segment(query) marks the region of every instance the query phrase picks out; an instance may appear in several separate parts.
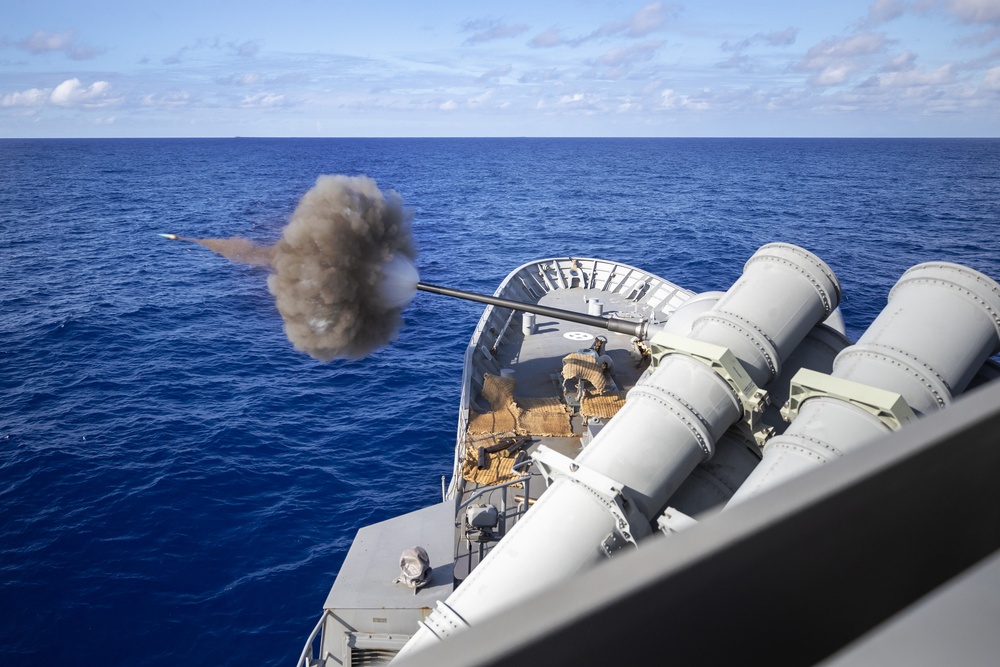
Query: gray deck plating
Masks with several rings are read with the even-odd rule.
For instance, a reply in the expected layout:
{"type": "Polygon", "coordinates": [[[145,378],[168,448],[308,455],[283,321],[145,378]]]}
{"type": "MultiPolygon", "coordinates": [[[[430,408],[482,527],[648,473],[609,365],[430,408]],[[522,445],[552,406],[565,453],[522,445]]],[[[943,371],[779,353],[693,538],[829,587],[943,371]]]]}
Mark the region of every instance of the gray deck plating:
{"type": "Polygon", "coordinates": [[[362,528],[358,532],[326,601],[325,608],[408,608],[421,605],[433,607],[437,599],[444,599],[452,590],[452,553],[453,549],[451,525],[454,509],[453,503],[444,502],[362,528]],[[430,583],[416,592],[404,585],[393,583],[393,579],[399,572],[399,558],[403,550],[417,545],[423,546],[428,554],[433,571],[430,583]]]}
{"type": "MultiPolygon", "coordinates": [[[[614,379],[623,391],[632,387],[640,375],[629,355],[631,345],[629,336],[598,328],[539,317],[536,322],[537,333],[509,343],[498,351],[498,356],[511,351],[511,356],[505,359],[506,367],[513,368],[517,387],[516,394],[530,397],[557,396],[561,394],[558,381],[551,379],[562,371],[562,358],[580,349],[589,347],[595,336],[605,336],[608,340],[608,352],[615,364],[614,379]]],[[[605,314],[613,316],[642,315],[636,304],[619,295],[610,295],[591,290],[574,288],[546,293],[538,302],[542,305],[586,313],[586,297],[599,297],[605,305],[605,314]]]]}
{"type": "MultiPolygon", "coordinates": [[[[567,355],[590,347],[596,336],[604,336],[608,341],[606,352],[614,363],[613,379],[620,390],[627,391],[635,385],[642,372],[631,356],[632,336],[611,332],[606,329],[541,317],[537,317],[535,333],[525,336],[521,328],[521,315],[516,313],[493,358],[498,369],[512,369],[515,382],[515,396],[535,398],[562,397],[561,371],[563,358],[567,355]]],[[[583,313],[588,311],[588,298],[600,298],[605,316],[637,321],[645,317],[653,317],[653,310],[641,299],[636,299],[631,289],[625,294],[578,287],[569,287],[545,292],[538,301],[540,305],[583,313]]],[[[456,523],[456,579],[461,582],[497,542],[471,546],[472,555],[464,538],[464,529],[460,516],[456,523]]],[[[583,418],[576,413],[571,420],[573,437],[536,436],[528,452],[532,452],[541,444],[573,459],[582,451],[583,418]]],[[[539,471],[533,465],[528,471],[532,474],[529,497],[537,499],[546,487],[539,471]]],[[[473,482],[463,486],[462,500],[466,500],[482,487],[473,482]]],[[[485,402],[473,398],[473,404],[485,409],[485,402]]],[[[495,502],[491,495],[482,502],[495,502]]],[[[505,317],[510,311],[502,309],[501,314],[505,317]]]]}
{"type": "MultiPolygon", "coordinates": [[[[326,600],[319,650],[320,659],[309,664],[349,664],[355,652],[369,647],[394,653],[440,600],[444,599],[496,542],[480,545],[467,543],[462,518],[455,515],[458,504],[477,490],[477,485],[459,480],[456,466],[457,498],[360,529],[326,600]],[[427,549],[434,572],[430,584],[416,593],[392,580],[399,572],[399,558],[404,549],[419,545],[427,549]]],[[[630,357],[631,337],[602,329],[538,317],[535,334],[525,337],[521,330],[521,314],[490,306],[479,323],[472,354],[467,354],[456,463],[461,460],[468,407],[488,408],[479,397],[484,372],[500,374],[503,369],[512,369],[516,383],[515,396],[536,398],[561,396],[562,358],[590,345],[598,335],[608,338],[607,352],[615,363],[614,379],[620,390],[632,388],[641,373],[630,357]]],[[[508,276],[504,297],[587,314],[587,298],[599,298],[604,305],[604,315],[637,321],[644,317],[661,321],[692,293],[636,268],[602,260],[559,258],[527,264],[508,276]]],[[[571,421],[574,437],[537,437],[532,447],[543,444],[573,458],[581,451],[582,417],[574,415],[571,421]]],[[[539,473],[533,469],[529,496],[536,499],[545,487],[539,473]]],[[[509,489],[505,501],[510,507],[525,490],[509,489]]],[[[476,502],[496,502],[496,489],[476,502]]]]}

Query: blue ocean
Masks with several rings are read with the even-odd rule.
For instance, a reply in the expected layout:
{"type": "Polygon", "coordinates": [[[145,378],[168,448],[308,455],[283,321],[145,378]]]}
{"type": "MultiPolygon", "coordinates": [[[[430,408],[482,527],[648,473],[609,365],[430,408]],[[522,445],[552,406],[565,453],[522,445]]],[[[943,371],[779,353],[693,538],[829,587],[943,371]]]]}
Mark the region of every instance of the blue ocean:
{"type": "Polygon", "coordinates": [[[300,198],[322,174],[369,175],[411,209],[422,281],[490,294],[509,271],[530,259],[560,255],[597,256],[637,265],[696,291],[728,288],[756,248],[772,240],[800,244],[823,258],[840,278],[848,335],[856,340],[885,304],[888,291],[906,268],[928,259],[959,262],[1000,280],[1000,140],[650,139],[229,139],[211,140],[0,140],[0,665],[293,665],[358,528],[438,501],[452,462],[464,349],[482,308],[474,304],[419,292],[407,310],[397,340],[360,361],[319,362],[295,350],[286,338],[262,268],[235,264],[197,245],[166,241],[157,233],[276,241],[300,198]]]}

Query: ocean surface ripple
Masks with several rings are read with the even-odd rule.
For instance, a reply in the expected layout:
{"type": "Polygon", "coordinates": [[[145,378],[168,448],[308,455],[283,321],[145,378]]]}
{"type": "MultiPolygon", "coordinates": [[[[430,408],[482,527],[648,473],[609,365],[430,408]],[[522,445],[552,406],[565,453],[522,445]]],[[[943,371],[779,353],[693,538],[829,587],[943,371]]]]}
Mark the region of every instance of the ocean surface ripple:
{"type": "Polygon", "coordinates": [[[600,256],[640,266],[697,291],[728,288],[756,247],[773,240],[800,244],[821,256],[836,271],[846,294],[841,308],[855,340],[883,306],[889,289],[907,267],[925,260],[959,261],[1000,280],[1000,141],[994,140],[543,139],[383,140],[220,139],[216,140],[1,140],[4,177],[0,195],[0,664],[293,665],[358,527],[436,502],[451,467],[463,351],[481,310],[477,305],[419,293],[407,311],[398,340],[363,361],[320,363],[295,351],[287,341],[262,269],[232,264],[200,247],[162,240],[156,233],[276,240],[299,198],[321,174],[369,175],[412,208],[422,280],[490,294],[511,268],[544,255],[600,256]]]}

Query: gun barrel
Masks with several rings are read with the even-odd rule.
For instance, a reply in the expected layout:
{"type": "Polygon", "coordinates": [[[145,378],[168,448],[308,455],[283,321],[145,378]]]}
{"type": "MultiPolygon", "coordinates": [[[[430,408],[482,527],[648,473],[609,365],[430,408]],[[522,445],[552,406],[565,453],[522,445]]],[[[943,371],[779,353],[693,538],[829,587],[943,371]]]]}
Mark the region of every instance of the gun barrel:
{"type": "Polygon", "coordinates": [[[552,307],[520,302],[493,296],[488,296],[462,290],[423,283],[417,283],[417,289],[426,292],[449,296],[534,314],[593,327],[603,328],[609,331],[644,338],[647,320],[635,321],[601,317],[552,307]]]}

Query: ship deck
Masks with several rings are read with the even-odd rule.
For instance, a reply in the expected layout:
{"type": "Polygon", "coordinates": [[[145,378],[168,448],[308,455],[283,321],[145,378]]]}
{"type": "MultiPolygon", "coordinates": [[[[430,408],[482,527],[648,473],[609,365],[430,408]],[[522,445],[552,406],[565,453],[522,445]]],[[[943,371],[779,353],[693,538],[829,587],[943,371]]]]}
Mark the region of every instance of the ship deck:
{"type": "MultiPolygon", "coordinates": [[[[471,572],[545,491],[544,479],[529,458],[520,470],[512,470],[516,451],[489,454],[489,470],[476,467],[478,447],[517,437],[525,438],[527,455],[543,445],[573,459],[612,414],[586,414],[572,391],[567,401],[562,379],[564,357],[590,347],[598,335],[606,337],[614,384],[605,397],[623,402],[623,394],[637,382],[643,370],[633,357],[631,336],[537,315],[531,334],[523,333],[523,314],[501,307],[487,306],[466,351],[452,485],[444,502],[361,529],[330,591],[323,614],[306,643],[299,665],[385,664],[431,612],[471,572]],[[399,553],[418,544],[424,548],[430,560],[431,576],[427,584],[414,591],[393,580],[399,573],[399,553]],[[474,535],[467,530],[466,509],[490,504],[498,509],[498,523],[486,532],[474,535]]],[[[559,258],[528,263],[510,274],[496,293],[499,297],[588,315],[588,299],[601,299],[604,317],[661,322],[693,293],[639,269],[607,260],[559,258]]]]}
{"type": "MultiPolygon", "coordinates": [[[[475,372],[470,380],[469,418],[459,474],[455,528],[456,553],[455,578],[456,587],[513,526],[526,507],[523,503],[526,486],[529,506],[547,489],[543,477],[534,463],[521,471],[528,483],[516,482],[517,472],[492,477],[475,465],[475,450],[515,435],[529,436],[528,455],[542,445],[572,459],[576,457],[624,401],[624,395],[639,379],[647,364],[634,351],[632,336],[597,327],[536,315],[532,332],[526,335],[522,327],[524,315],[501,308],[486,311],[480,325],[481,337],[470,346],[474,351],[467,364],[475,372]],[[612,363],[606,378],[612,381],[596,403],[581,404],[575,391],[564,391],[564,361],[568,355],[586,351],[599,335],[607,338],[605,353],[612,363]],[[521,411],[514,432],[506,429],[510,424],[498,419],[496,433],[476,433],[477,417],[490,414],[492,408],[488,375],[503,377],[512,394],[516,412],[521,411]],[[464,506],[497,505],[501,519],[490,539],[470,540],[464,506]],[[538,402],[557,404],[565,411],[564,433],[549,423],[538,427],[527,416],[538,402]]],[[[557,282],[558,274],[550,280],[507,280],[508,291],[498,296],[524,301],[541,292],[534,301],[539,305],[588,315],[591,298],[600,300],[603,316],[637,323],[643,319],[661,321],[691,293],[645,273],[615,282],[615,275],[626,272],[615,265],[603,274],[588,280],[586,270],[578,284],[557,282]],[[603,282],[601,290],[594,286],[603,282]]],[[[493,454],[486,463],[493,466],[504,463],[493,454]]]]}

